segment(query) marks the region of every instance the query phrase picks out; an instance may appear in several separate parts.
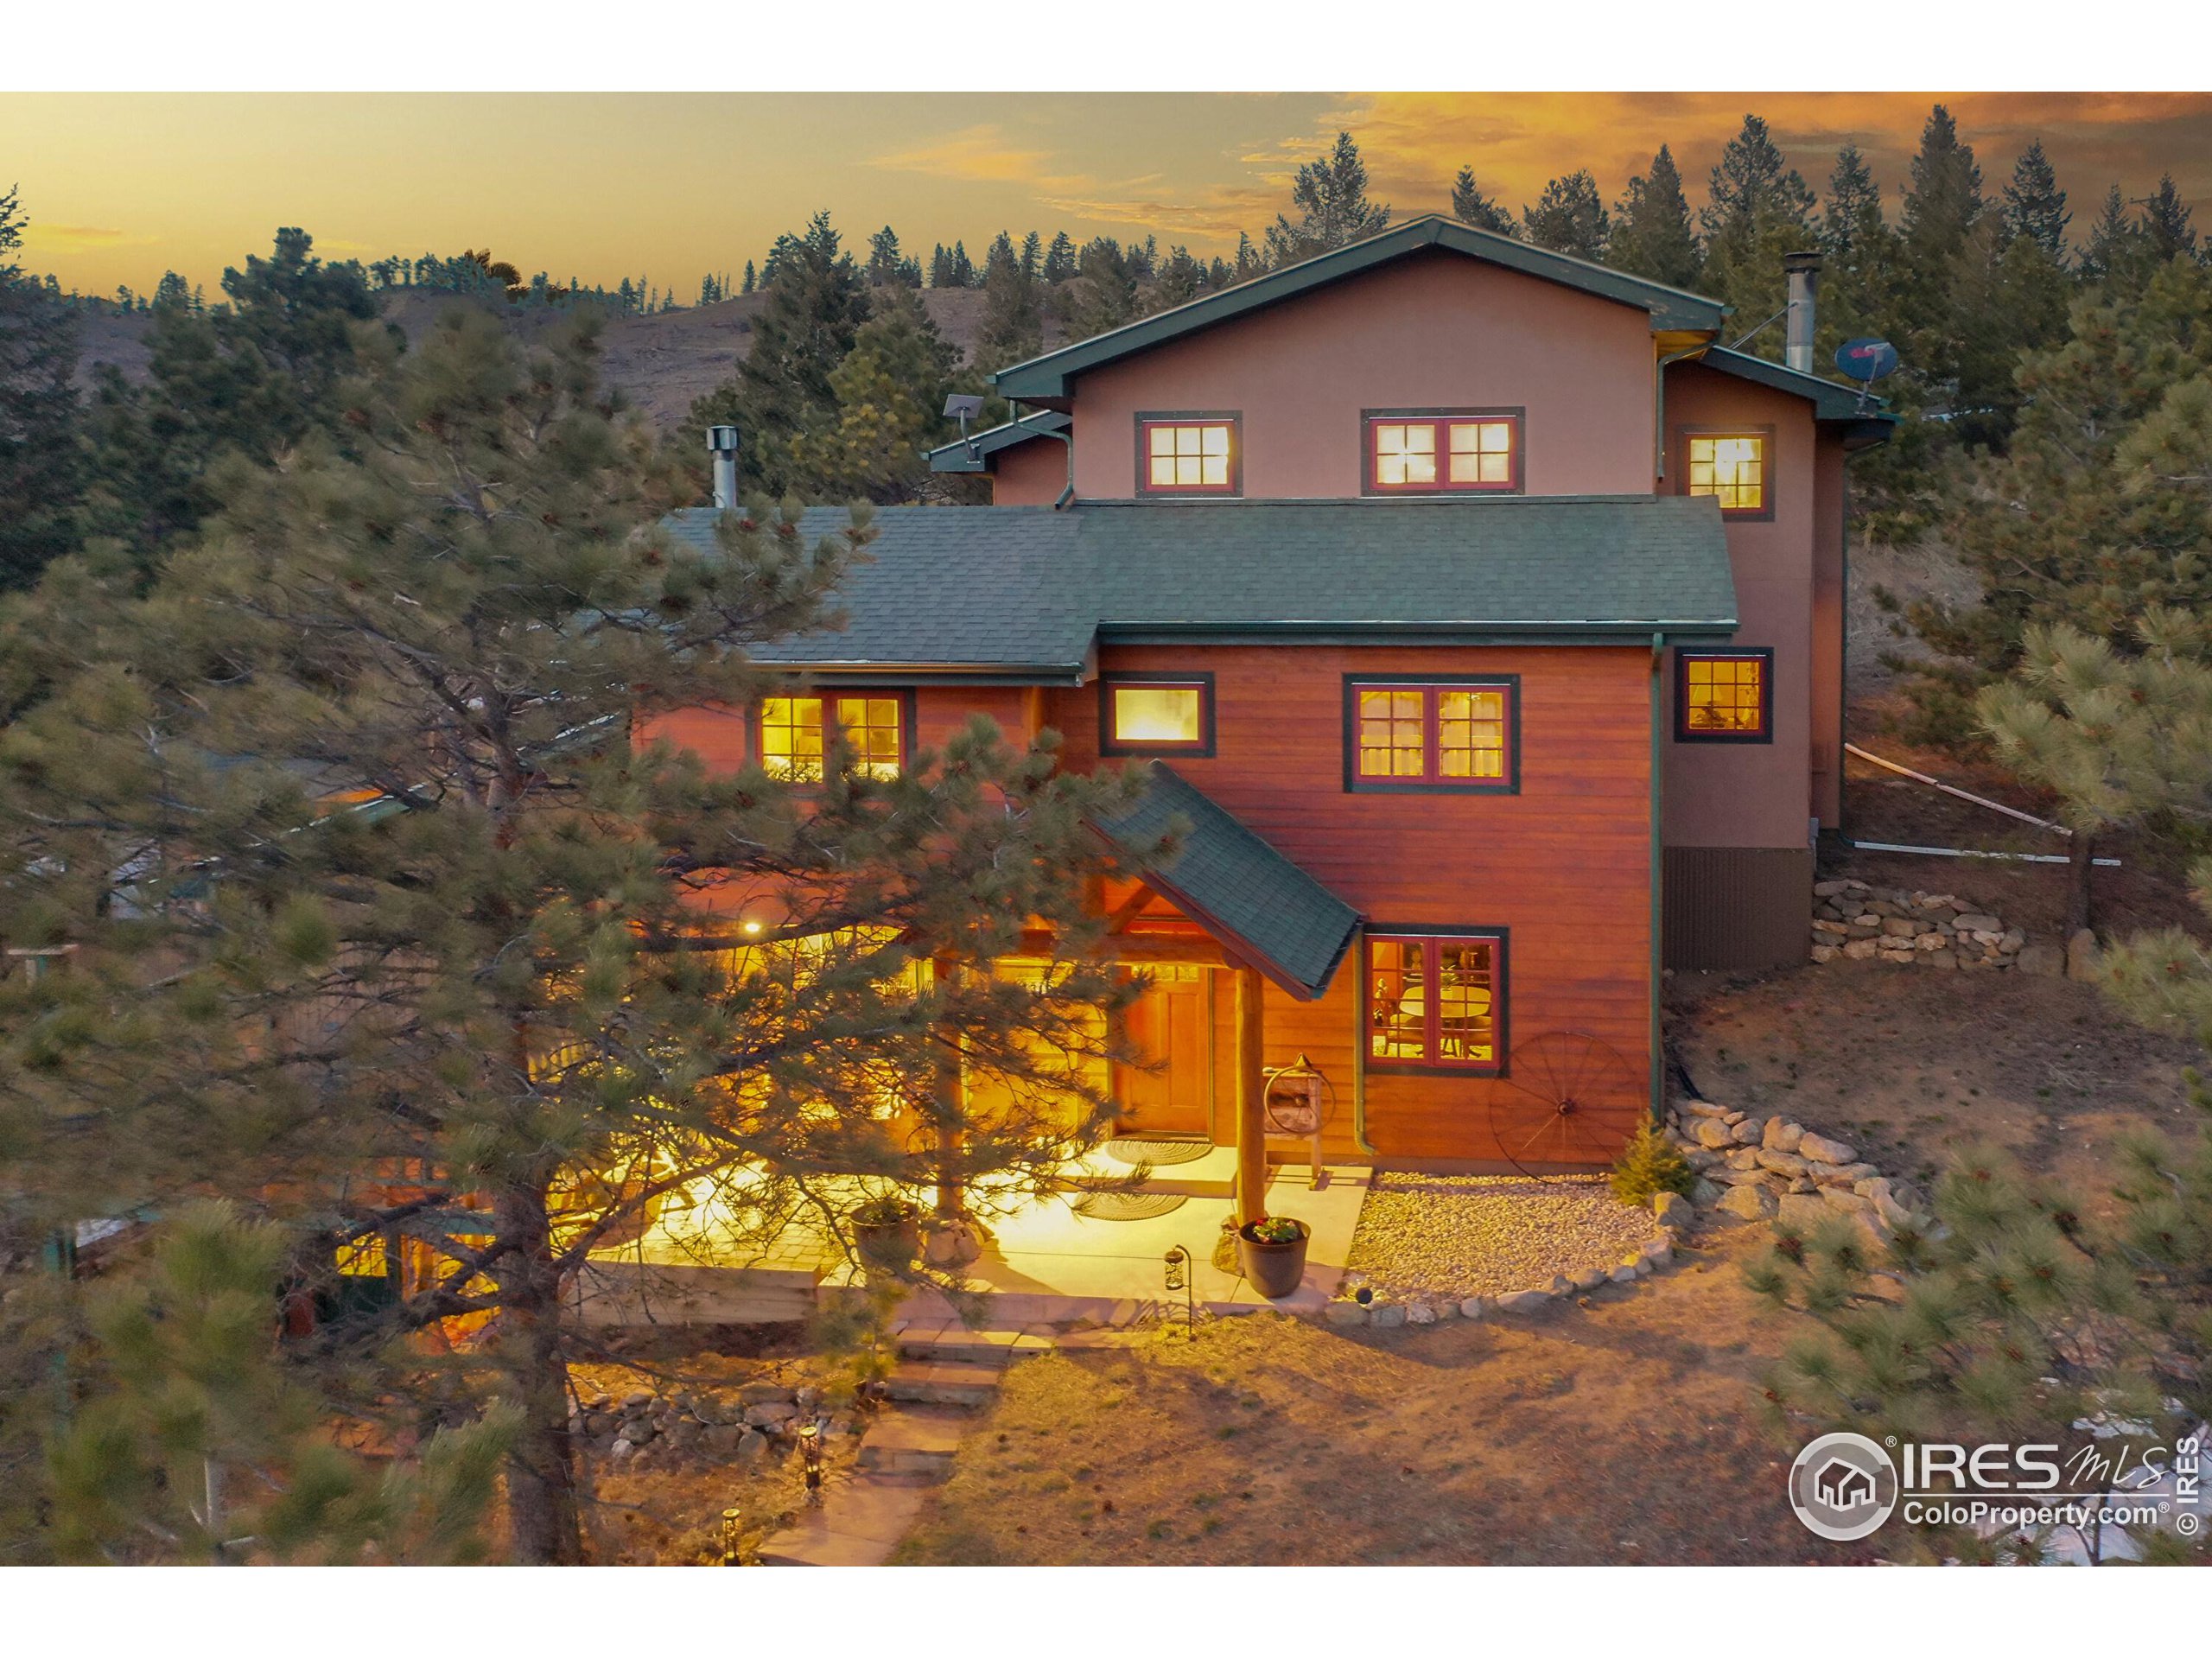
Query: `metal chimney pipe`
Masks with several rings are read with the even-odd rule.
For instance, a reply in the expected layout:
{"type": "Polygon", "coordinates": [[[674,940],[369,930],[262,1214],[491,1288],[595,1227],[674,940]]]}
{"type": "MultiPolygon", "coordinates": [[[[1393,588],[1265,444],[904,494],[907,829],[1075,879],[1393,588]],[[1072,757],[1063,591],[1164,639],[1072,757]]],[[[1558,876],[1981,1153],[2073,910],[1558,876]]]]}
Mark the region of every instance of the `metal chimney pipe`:
{"type": "Polygon", "coordinates": [[[738,429],[734,425],[718,425],[707,428],[708,446],[713,466],[713,505],[717,511],[732,511],[737,506],[737,470],[738,429]]]}
{"type": "Polygon", "coordinates": [[[1787,308],[1785,363],[1789,369],[1806,373],[1814,373],[1817,281],[1822,261],[1818,252],[1786,252],[1783,257],[1787,287],[1787,308]]]}

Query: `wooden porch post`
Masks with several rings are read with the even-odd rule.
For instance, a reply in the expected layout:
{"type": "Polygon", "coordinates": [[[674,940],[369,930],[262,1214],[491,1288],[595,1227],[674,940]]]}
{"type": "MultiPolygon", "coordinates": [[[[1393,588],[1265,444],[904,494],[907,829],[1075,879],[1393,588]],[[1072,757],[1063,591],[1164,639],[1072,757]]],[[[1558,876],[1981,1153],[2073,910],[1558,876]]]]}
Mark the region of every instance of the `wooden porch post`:
{"type": "Polygon", "coordinates": [[[1235,1085],[1236,1165],[1236,1209],[1238,1224],[1248,1224],[1265,1216],[1266,1163],[1263,1107],[1263,980],[1256,969],[1241,965],[1235,970],[1235,1085]]]}

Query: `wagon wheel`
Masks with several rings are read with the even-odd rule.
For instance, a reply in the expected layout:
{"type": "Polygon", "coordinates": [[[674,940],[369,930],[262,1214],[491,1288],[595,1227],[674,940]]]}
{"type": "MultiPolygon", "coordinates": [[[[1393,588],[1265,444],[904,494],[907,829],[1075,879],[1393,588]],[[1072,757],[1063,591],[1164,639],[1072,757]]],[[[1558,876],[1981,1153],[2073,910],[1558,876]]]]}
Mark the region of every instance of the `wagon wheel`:
{"type": "Polygon", "coordinates": [[[1489,1122],[1503,1158],[1525,1176],[1548,1166],[1609,1165],[1625,1147],[1649,1106],[1635,1071],[1615,1049],[1585,1033],[1551,1031],[1513,1050],[1509,1070],[1492,1096],[1489,1122]]]}

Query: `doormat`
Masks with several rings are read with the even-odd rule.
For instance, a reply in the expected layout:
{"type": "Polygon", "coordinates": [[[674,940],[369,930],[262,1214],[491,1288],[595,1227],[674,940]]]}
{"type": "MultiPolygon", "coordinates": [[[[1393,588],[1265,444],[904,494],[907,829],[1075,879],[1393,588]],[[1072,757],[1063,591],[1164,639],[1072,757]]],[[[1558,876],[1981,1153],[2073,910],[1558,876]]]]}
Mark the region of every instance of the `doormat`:
{"type": "Polygon", "coordinates": [[[1140,1136],[1124,1136],[1108,1140],[1103,1147],[1107,1155],[1116,1161],[1133,1166],[1143,1164],[1161,1167],[1199,1160],[1212,1150],[1211,1143],[1204,1141],[1154,1139],[1140,1136]]]}
{"type": "Polygon", "coordinates": [[[1187,1195],[1167,1193],[1099,1192],[1090,1193],[1073,1204],[1076,1212],[1091,1219],[1115,1221],[1147,1221],[1173,1212],[1187,1202],[1187,1195]]]}

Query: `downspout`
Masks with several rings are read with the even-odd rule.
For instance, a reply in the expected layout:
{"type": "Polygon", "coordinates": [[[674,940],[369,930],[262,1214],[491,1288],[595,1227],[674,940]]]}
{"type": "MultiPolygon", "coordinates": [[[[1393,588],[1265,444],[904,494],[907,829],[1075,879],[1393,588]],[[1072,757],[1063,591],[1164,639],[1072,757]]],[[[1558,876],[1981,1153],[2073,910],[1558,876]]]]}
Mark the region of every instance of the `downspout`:
{"type": "Polygon", "coordinates": [[[1357,982],[1351,1001],[1352,1032],[1352,1085],[1353,1137],[1357,1150],[1372,1160],[1379,1154],[1368,1138],[1366,1115],[1367,1041],[1362,1007],[1366,995],[1363,926],[1355,924],[1348,954],[1362,978],[1357,982]]]}
{"type": "Polygon", "coordinates": [[[1666,461],[1664,378],[1666,369],[1674,363],[1702,355],[1710,347],[1709,341],[1661,356],[1656,362],[1655,374],[1655,478],[1662,481],[1666,477],[1666,461]]]}
{"type": "Polygon", "coordinates": [[[1076,492],[1071,422],[1069,430],[1062,431],[1028,428],[1023,425],[1017,400],[1008,397],[1007,402],[1011,417],[1009,423],[1019,430],[1035,435],[1055,437],[1065,443],[1067,452],[1066,483],[1063,492],[1053,504],[1055,511],[1065,510],[1074,499],[1076,492]]]}
{"type": "Polygon", "coordinates": [[[1662,1043],[1661,993],[1662,965],[1662,876],[1663,855],[1662,772],[1663,753],[1662,735],[1663,705],[1662,675],[1665,644],[1663,633],[1656,630],[1652,637],[1649,676],[1649,1089],[1650,1107],[1655,1121],[1663,1116],[1664,1067],[1662,1043]]]}

